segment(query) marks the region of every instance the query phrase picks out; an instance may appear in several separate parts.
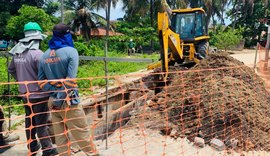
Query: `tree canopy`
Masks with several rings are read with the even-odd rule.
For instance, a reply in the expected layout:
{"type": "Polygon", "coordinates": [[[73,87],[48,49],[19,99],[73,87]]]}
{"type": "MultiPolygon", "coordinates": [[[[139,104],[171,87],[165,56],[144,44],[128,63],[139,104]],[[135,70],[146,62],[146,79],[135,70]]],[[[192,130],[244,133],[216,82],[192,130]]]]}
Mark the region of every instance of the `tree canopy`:
{"type": "MultiPolygon", "coordinates": [[[[207,25],[213,24],[214,28],[216,24],[225,24],[225,18],[229,18],[232,23],[229,23],[233,30],[241,27],[245,30],[244,37],[245,39],[254,40],[259,33],[266,28],[261,19],[269,18],[270,10],[270,5],[267,0],[167,0],[167,2],[172,9],[178,9],[190,7],[203,7],[207,15],[206,17],[207,25]]],[[[54,23],[58,22],[60,20],[55,20],[59,14],[60,5],[59,1],[53,0],[0,0],[0,24],[3,25],[0,29],[0,38],[10,38],[17,39],[22,36],[21,29],[23,24],[30,20],[40,22],[45,32],[54,23]]],[[[92,28],[106,25],[106,19],[93,12],[96,10],[104,9],[106,12],[107,4],[107,0],[64,0],[65,19],[65,23],[70,24],[76,28],[82,29],[84,34],[89,34],[92,28]]],[[[149,27],[153,26],[153,29],[156,29],[157,13],[160,9],[161,5],[161,0],[112,0],[112,6],[115,7],[118,2],[123,3],[123,10],[125,14],[124,18],[125,22],[134,23],[133,25],[140,27],[149,27]]],[[[89,40],[89,36],[85,38],[89,40]]]]}
{"type": "Polygon", "coordinates": [[[31,22],[36,22],[40,25],[44,32],[45,31],[50,31],[53,25],[52,20],[48,14],[46,14],[44,10],[36,7],[32,6],[23,5],[18,11],[19,14],[16,16],[11,17],[8,22],[6,28],[6,33],[11,37],[15,39],[19,39],[23,37],[24,36],[23,32],[23,28],[26,23],[31,22]]]}

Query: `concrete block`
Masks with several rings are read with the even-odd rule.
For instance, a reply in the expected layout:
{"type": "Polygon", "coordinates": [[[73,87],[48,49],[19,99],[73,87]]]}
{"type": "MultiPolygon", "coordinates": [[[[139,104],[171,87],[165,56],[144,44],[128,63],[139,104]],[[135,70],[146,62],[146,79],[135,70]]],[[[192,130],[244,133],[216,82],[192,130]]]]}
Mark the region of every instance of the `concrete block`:
{"type": "Polygon", "coordinates": [[[219,151],[221,151],[225,149],[226,147],[223,141],[222,141],[218,139],[214,138],[215,139],[212,139],[210,143],[211,147],[212,147],[218,150],[219,151]]]}
{"type": "Polygon", "coordinates": [[[204,139],[199,137],[195,137],[194,140],[194,145],[195,145],[202,148],[205,146],[205,140],[204,139]]]}

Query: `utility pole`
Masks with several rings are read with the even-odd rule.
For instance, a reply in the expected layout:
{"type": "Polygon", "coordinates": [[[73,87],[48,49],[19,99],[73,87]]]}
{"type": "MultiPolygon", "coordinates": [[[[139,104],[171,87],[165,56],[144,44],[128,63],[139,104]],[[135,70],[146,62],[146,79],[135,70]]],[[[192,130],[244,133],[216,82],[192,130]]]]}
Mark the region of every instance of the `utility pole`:
{"type": "MultiPolygon", "coordinates": [[[[105,73],[106,89],[106,108],[105,106],[106,110],[105,109],[106,113],[105,117],[106,127],[106,149],[108,149],[108,137],[109,133],[108,120],[108,106],[109,102],[108,95],[108,84],[109,86],[108,79],[108,64],[106,60],[104,60],[105,68],[105,73]]],[[[104,56],[105,54],[105,58],[107,57],[108,49],[109,30],[110,28],[110,14],[111,0],[107,0],[106,21],[107,21],[106,32],[105,49],[104,56]]]]}
{"type": "Polygon", "coordinates": [[[63,1],[65,0],[61,0],[61,22],[64,23],[64,2],[63,1]]]}

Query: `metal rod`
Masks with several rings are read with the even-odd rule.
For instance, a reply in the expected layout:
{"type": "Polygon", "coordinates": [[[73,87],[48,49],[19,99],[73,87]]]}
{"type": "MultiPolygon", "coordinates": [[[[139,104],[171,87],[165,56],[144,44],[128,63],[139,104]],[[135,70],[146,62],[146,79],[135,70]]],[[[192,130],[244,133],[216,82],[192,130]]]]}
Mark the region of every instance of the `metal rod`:
{"type": "Polygon", "coordinates": [[[80,60],[86,60],[90,61],[88,60],[104,61],[104,60],[108,62],[112,61],[115,62],[137,62],[152,63],[154,60],[153,59],[141,58],[142,59],[138,58],[140,59],[136,58],[115,58],[105,57],[101,57],[85,56],[80,56],[80,58],[79,56],[80,60]]]}
{"type": "MultiPolygon", "coordinates": [[[[9,85],[10,81],[10,75],[7,71],[8,81],[8,106],[9,106],[8,110],[9,124],[8,130],[10,131],[11,129],[11,106],[10,91],[10,83],[9,85]]],[[[9,62],[9,56],[6,56],[6,60],[7,68],[8,70],[9,62]]]]}
{"type": "Polygon", "coordinates": [[[258,49],[259,43],[257,42],[256,50],[255,54],[254,65],[254,70],[256,70],[256,65],[257,59],[258,49]]]}
{"type": "MultiPolygon", "coordinates": [[[[106,124],[106,149],[108,149],[108,101],[109,103],[108,98],[108,70],[107,63],[106,59],[104,59],[105,67],[105,71],[106,87],[106,115],[105,116],[106,120],[105,118],[106,124]]],[[[105,50],[105,57],[107,57],[108,49],[108,40],[109,36],[110,20],[110,10],[111,0],[108,0],[107,3],[106,18],[107,22],[106,33],[105,50]]]]}

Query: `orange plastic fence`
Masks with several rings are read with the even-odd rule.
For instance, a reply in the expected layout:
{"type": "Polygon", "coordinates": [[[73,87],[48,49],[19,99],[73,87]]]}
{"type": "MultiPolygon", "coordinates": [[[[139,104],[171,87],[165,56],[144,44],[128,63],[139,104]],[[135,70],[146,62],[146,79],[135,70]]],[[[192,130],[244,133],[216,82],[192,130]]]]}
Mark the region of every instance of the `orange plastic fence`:
{"type": "MultiPolygon", "coordinates": [[[[163,155],[169,156],[184,155],[188,156],[199,155],[205,156],[206,155],[269,155],[270,145],[270,118],[269,114],[270,110],[270,95],[266,90],[263,81],[249,68],[245,66],[230,66],[221,68],[209,69],[182,70],[170,73],[167,82],[162,81],[162,73],[151,73],[133,74],[122,76],[115,76],[109,77],[108,112],[108,119],[106,123],[106,104],[105,87],[94,87],[95,82],[104,80],[104,77],[88,78],[75,79],[79,85],[81,104],[83,106],[86,116],[82,115],[77,118],[68,117],[58,122],[48,122],[46,125],[30,126],[29,130],[39,127],[46,126],[53,127],[63,122],[66,123],[71,120],[76,120],[76,122],[80,122],[86,119],[91,136],[84,140],[94,140],[94,145],[88,144],[97,148],[92,152],[110,156],[140,156],[145,155],[154,156],[163,155]],[[106,136],[108,136],[107,141],[107,150],[106,147],[106,136]]],[[[16,111],[20,110],[23,112],[25,106],[39,105],[41,103],[32,103],[19,101],[20,96],[15,92],[10,95],[1,95],[3,99],[9,97],[12,99],[12,106],[2,105],[5,112],[10,108],[12,112],[11,120],[12,124],[24,122],[25,118],[32,118],[41,113],[33,113],[33,109],[30,116],[19,115],[16,111]]],[[[33,141],[32,139],[27,140],[25,136],[25,129],[24,124],[20,124],[10,133],[20,135],[20,139],[5,146],[13,146],[8,150],[1,155],[29,155],[34,154],[27,150],[27,144],[33,141]]],[[[71,129],[65,128],[63,134],[69,136],[68,145],[67,155],[80,149],[76,143],[83,141],[82,139],[76,140],[70,133],[79,129],[75,128],[71,129]]],[[[71,110],[78,109],[71,107],[66,107],[63,111],[64,114],[71,110]]],[[[19,83],[10,83],[11,88],[16,88],[19,83]]],[[[51,131],[50,136],[53,141],[56,135],[51,131]]],[[[35,82],[24,82],[23,84],[27,86],[35,82]]],[[[42,151],[47,149],[40,149],[36,154],[41,155],[42,151]]],[[[0,83],[1,87],[6,87],[8,83],[0,83]]],[[[26,93],[25,96],[29,97],[32,93],[26,93]]],[[[84,151],[79,151],[76,155],[80,155],[84,151]]],[[[9,120],[6,114],[4,120],[9,120]]],[[[3,134],[9,133],[7,129],[3,134]]],[[[51,110],[45,113],[52,113],[51,110]]],[[[52,110],[55,112],[60,110],[52,110]]]]}

